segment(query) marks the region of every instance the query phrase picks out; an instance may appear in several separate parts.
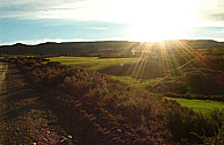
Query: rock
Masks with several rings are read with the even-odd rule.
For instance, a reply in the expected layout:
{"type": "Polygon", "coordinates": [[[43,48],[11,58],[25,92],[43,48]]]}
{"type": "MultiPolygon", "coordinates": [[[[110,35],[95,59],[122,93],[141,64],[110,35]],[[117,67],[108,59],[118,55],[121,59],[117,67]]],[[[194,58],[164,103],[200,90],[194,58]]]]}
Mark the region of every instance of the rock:
{"type": "Polygon", "coordinates": [[[122,132],[122,130],[121,129],[117,129],[118,132],[122,132]]]}
{"type": "Polygon", "coordinates": [[[69,137],[67,138],[72,139],[72,136],[70,135],[67,136],[69,137]]]}
{"type": "Polygon", "coordinates": [[[60,140],[60,143],[64,143],[67,139],[68,138],[62,137],[64,138],[60,140]]]}

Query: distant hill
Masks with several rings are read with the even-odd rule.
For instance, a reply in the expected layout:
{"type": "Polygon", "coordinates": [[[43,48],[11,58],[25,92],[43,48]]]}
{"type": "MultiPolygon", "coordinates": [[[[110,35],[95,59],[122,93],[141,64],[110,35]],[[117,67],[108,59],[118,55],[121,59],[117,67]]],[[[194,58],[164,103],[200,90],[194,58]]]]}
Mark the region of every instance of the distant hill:
{"type": "Polygon", "coordinates": [[[19,43],[12,45],[8,45],[0,46],[0,54],[17,55],[36,55],[43,54],[47,55],[52,54],[60,54],[79,55],[89,53],[114,53],[124,51],[129,51],[133,50],[140,51],[153,48],[156,49],[162,48],[163,49],[170,49],[191,48],[195,48],[199,49],[204,48],[213,48],[224,49],[224,42],[217,42],[213,40],[188,40],[190,41],[184,40],[170,40],[168,41],[163,42],[165,43],[155,42],[151,43],[149,42],[142,43],[138,42],[118,41],[107,41],[85,42],[74,42],[58,43],[50,42],[34,45],[28,45],[19,43]]]}

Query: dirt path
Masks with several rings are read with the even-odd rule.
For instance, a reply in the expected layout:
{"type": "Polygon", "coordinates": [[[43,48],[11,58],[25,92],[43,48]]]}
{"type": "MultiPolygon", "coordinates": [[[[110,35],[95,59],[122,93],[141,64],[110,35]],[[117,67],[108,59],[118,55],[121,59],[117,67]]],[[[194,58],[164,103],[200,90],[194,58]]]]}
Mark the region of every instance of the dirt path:
{"type": "Polygon", "coordinates": [[[4,88],[4,82],[8,68],[8,65],[5,63],[1,63],[0,61],[0,92],[3,92],[1,90],[3,86],[4,88]]]}
{"type": "Polygon", "coordinates": [[[45,108],[44,104],[40,102],[43,95],[36,90],[31,88],[26,82],[23,78],[23,76],[20,72],[14,65],[10,64],[2,63],[0,61],[0,145],[35,144],[35,143],[42,144],[55,144],[60,143],[61,139],[66,138],[65,132],[63,130],[60,126],[56,124],[57,120],[56,115],[50,110],[45,108]]]}

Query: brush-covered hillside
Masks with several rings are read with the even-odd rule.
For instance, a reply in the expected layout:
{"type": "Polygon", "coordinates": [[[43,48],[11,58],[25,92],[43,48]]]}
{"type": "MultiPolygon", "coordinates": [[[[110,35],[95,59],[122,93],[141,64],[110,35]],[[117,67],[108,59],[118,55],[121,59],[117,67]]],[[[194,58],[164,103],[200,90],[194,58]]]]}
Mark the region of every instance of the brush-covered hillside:
{"type": "Polygon", "coordinates": [[[0,54],[11,55],[38,55],[42,54],[47,55],[54,55],[52,54],[61,55],[71,55],[75,56],[88,55],[94,55],[111,54],[115,55],[116,53],[119,57],[123,56],[128,57],[126,56],[131,56],[133,50],[136,52],[149,51],[152,49],[188,49],[192,48],[199,49],[213,49],[220,50],[224,49],[224,42],[217,42],[213,40],[168,40],[170,41],[158,42],[152,42],[154,43],[146,42],[143,43],[139,42],[117,41],[107,41],[85,42],[74,42],[58,43],[50,42],[34,45],[28,45],[20,43],[19,43],[12,45],[6,45],[0,46],[0,54]]]}

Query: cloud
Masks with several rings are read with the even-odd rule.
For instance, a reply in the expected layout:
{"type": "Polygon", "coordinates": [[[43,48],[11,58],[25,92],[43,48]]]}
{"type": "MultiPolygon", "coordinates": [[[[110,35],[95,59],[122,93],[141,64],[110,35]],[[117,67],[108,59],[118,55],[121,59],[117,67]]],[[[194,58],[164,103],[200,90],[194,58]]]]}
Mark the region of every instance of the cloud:
{"type": "Polygon", "coordinates": [[[93,27],[84,27],[82,28],[87,29],[100,30],[105,30],[110,28],[105,28],[93,27]]]}
{"type": "Polygon", "coordinates": [[[223,17],[224,9],[223,10],[224,0],[189,0],[184,2],[177,0],[157,0],[159,1],[151,0],[140,0],[136,1],[122,0],[75,0],[77,1],[69,0],[47,0],[43,1],[35,0],[28,0],[24,1],[18,0],[8,0],[1,3],[0,10],[1,15],[0,17],[4,18],[35,19],[69,19],[79,21],[90,21],[88,20],[101,21],[138,24],[137,25],[144,23],[144,24],[163,25],[169,23],[173,25],[196,26],[223,26],[223,23],[219,24],[215,22],[223,21],[223,17]],[[213,21],[216,19],[218,21],[213,21]]]}
{"type": "Polygon", "coordinates": [[[216,32],[219,33],[224,34],[224,29],[220,30],[222,31],[216,32]]]}
{"type": "Polygon", "coordinates": [[[214,19],[212,20],[220,21],[224,21],[224,13],[219,13],[221,14],[213,14],[211,17],[214,19]]]}
{"type": "Polygon", "coordinates": [[[68,1],[64,0],[50,1],[41,1],[37,0],[19,1],[17,0],[12,2],[8,1],[4,2],[0,7],[0,10],[3,15],[1,16],[4,17],[10,18],[31,19],[67,19],[84,20],[88,20],[101,19],[98,17],[108,14],[108,11],[112,10],[109,6],[109,3],[102,1],[98,0],[80,1],[82,0],[76,1],[68,1]]]}

